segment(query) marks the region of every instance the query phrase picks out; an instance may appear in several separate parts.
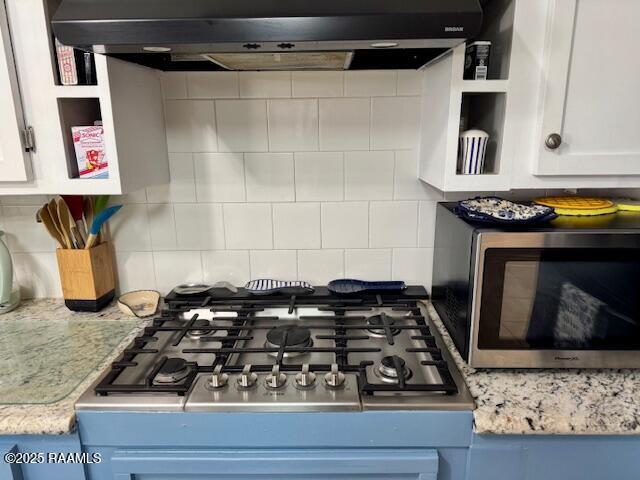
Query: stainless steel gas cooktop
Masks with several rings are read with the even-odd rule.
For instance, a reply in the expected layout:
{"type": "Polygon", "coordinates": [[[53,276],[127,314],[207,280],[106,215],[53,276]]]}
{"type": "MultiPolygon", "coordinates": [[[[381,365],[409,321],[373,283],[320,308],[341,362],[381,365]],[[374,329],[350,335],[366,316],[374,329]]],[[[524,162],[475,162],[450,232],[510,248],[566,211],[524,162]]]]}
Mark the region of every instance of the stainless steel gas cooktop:
{"type": "Polygon", "coordinates": [[[186,411],[349,411],[391,409],[430,409],[463,410],[473,408],[473,401],[454,363],[419,301],[428,297],[423,287],[411,287],[399,293],[336,296],[319,286],[312,294],[256,296],[242,289],[215,288],[188,295],[172,292],[167,296],[163,310],[100,379],[78,400],[77,409],[186,411]]]}

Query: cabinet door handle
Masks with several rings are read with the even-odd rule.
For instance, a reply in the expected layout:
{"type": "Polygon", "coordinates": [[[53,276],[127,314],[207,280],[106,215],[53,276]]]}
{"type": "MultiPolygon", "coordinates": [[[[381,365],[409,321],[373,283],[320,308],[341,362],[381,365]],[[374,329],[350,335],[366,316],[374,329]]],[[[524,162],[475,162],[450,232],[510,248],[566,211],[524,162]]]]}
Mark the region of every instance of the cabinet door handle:
{"type": "Polygon", "coordinates": [[[560,134],[556,133],[551,133],[546,137],[545,142],[545,146],[550,149],[553,150],[559,148],[562,142],[562,138],[560,134]]]}

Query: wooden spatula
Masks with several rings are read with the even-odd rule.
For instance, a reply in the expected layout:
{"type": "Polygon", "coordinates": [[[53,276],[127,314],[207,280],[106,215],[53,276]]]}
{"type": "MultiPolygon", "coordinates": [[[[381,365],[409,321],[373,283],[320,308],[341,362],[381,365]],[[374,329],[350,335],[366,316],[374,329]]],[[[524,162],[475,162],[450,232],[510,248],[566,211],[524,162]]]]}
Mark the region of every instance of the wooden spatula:
{"type": "Polygon", "coordinates": [[[68,249],[73,248],[72,244],[71,239],[66,236],[60,222],[56,200],[52,199],[47,205],[47,209],[57,230],[61,237],[64,241],[64,248],[68,249]]]}
{"type": "Polygon", "coordinates": [[[62,230],[65,237],[69,239],[70,248],[75,248],[77,245],[77,243],[71,229],[72,222],[75,226],[68,207],[65,201],[61,198],[57,198],[56,201],[60,226],[62,230]]]}
{"type": "Polygon", "coordinates": [[[39,209],[37,214],[39,218],[52,238],[56,241],[61,248],[66,248],[66,244],[64,239],[61,234],[58,230],[49,212],[47,204],[39,209]]]}

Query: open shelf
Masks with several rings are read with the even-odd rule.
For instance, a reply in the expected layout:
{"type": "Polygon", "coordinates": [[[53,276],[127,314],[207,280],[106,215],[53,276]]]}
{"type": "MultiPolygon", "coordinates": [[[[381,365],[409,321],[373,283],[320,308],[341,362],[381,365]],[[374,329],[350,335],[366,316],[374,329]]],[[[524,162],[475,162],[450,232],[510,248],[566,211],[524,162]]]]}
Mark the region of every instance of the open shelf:
{"type": "MultiPolygon", "coordinates": [[[[500,174],[500,162],[506,106],[506,93],[462,93],[460,133],[465,130],[476,129],[483,130],[489,134],[489,138],[486,151],[484,174],[500,174]]],[[[461,175],[460,161],[461,157],[460,146],[458,144],[458,163],[456,174],[461,175]]]]}
{"type": "Polygon", "coordinates": [[[58,98],[58,105],[61,130],[64,146],[66,161],[68,178],[84,180],[79,178],[78,165],[76,157],[72,134],[71,127],[76,126],[89,126],[94,125],[94,122],[102,119],[101,109],[99,99],[94,97],[82,98],[77,98],[58,98]]]}
{"type": "MultiPolygon", "coordinates": [[[[512,0],[493,0],[484,4],[484,23],[481,31],[475,39],[480,40],[491,41],[491,49],[488,73],[486,83],[495,80],[507,80],[509,77],[509,73],[512,43],[513,39],[513,30],[515,7],[516,2],[512,0]]],[[[473,43],[472,39],[467,43],[473,43]]]]}

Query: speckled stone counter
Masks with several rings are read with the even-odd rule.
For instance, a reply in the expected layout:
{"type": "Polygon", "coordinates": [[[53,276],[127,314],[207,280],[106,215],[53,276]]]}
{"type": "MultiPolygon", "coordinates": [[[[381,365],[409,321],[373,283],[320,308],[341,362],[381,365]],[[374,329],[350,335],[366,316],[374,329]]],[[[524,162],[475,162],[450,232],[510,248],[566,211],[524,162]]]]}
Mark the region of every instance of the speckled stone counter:
{"type": "Polygon", "coordinates": [[[473,369],[463,361],[434,308],[429,303],[428,308],[430,315],[443,337],[444,341],[451,352],[476,402],[474,414],[475,432],[482,434],[574,434],[597,435],[604,434],[617,435],[640,434],[640,370],[591,370],[583,369],[561,370],[499,370],[473,369]]]}
{"type": "Polygon", "coordinates": [[[68,310],[61,299],[39,299],[25,302],[15,311],[0,316],[0,344],[4,344],[0,356],[0,435],[27,434],[65,434],[73,429],[75,417],[74,403],[111,361],[112,362],[147,322],[124,316],[114,304],[98,313],[76,313],[68,310]],[[42,327],[38,328],[38,322],[42,322],[42,327]]]}

